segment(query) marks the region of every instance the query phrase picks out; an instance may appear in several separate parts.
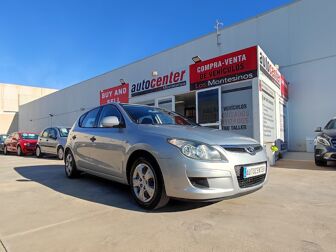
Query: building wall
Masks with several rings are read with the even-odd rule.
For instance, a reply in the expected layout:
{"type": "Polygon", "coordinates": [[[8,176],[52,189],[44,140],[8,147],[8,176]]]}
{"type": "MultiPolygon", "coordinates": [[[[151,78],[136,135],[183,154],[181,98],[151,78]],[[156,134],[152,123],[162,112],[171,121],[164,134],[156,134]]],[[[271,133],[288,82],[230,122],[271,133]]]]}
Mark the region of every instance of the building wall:
{"type": "Polygon", "coordinates": [[[18,85],[0,83],[0,134],[4,134],[13,132],[18,130],[18,116],[19,106],[25,104],[29,102],[56,91],[53,89],[49,89],[34,87],[18,85]]]}
{"type": "MultiPolygon", "coordinates": [[[[255,45],[259,45],[274,63],[279,65],[282,72],[290,83],[289,90],[289,150],[305,151],[305,137],[314,137],[314,127],[325,124],[331,116],[335,116],[332,106],[336,89],[334,78],[334,72],[336,68],[336,31],[334,27],[336,16],[333,12],[336,8],[336,0],[301,0],[285,6],[223,29],[220,37],[221,45],[217,45],[216,34],[212,33],[197,39],[115,70],[80,83],[20,107],[19,125],[21,129],[26,128],[33,130],[39,130],[51,124],[50,113],[55,115],[52,119],[54,124],[71,125],[82,112],[81,107],[86,109],[99,105],[99,91],[119,84],[119,79],[123,78],[131,84],[151,76],[153,70],[166,74],[173,70],[184,68],[188,71],[188,66],[192,63],[191,58],[196,55],[206,59],[255,45]]],[[[171,89],[166,91],[148,94],[131,100],[135,102],[186,92],[189,84],[187,78],[187,87],[171,89]]]]}

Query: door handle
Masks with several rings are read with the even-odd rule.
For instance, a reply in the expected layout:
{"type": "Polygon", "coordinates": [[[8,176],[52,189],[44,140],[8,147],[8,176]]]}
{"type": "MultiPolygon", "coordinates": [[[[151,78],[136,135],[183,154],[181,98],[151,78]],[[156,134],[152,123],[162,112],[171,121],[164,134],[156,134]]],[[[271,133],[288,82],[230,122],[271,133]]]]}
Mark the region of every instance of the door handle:
{"type": "Polygon", "coordinates": [[[95,142],[96,140],[96,138],[94,136],[90,138],[91,142],[95,142]]]}
{"type": "Polygon", "coordinates": [[[74,141],[76,139],[76,135],[73,135],[72,138],[74,141]]]}

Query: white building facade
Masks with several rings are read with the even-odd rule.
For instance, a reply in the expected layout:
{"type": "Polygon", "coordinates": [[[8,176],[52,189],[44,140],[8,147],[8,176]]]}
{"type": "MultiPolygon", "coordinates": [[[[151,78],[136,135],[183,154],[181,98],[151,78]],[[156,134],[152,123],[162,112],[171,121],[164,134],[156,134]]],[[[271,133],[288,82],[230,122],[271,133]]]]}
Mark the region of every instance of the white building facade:
{"type": "Polygon", "coordinates": [[[314,129],[325,124],[332,117],[336,115],[333,105],[336,88],[335,78],[336,68],[336,17],[333,12],[336,8],[336,0],[300,0],[256,17],[222,29],[219,37],[215,32],[152,56],[82,82],[21,106],[19,110],[19,130],[39,131],[51,125],[72,125],[79,115],[91,108],[110,101],[116,100],[155,105],[176,111],[205,126],[234,131],[241,134],[253,137],[265,144],[280,142],[279,148],[297,151],[306,151],[306,139],[314,138],[314,129]],[[196,63],[192,60],[196,56],[203,61],[196,63]],[[285,78],[288,82],[288,91],[285,78]]]}

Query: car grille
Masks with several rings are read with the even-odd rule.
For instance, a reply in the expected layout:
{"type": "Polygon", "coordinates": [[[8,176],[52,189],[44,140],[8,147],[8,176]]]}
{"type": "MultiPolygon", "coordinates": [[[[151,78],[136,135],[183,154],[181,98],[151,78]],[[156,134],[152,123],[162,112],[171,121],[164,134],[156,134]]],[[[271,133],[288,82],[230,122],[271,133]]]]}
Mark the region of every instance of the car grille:
{"type": "Polygon", "coordinates": [[[331,139],[331,142],[334,147],[336,147],[336,139],[331,139]]]}
{"type": "Polygon", "coordinates": [[[232,152],[243,153],[250,153],[247,151],[247,147],[253,147],[255,152],[255,153],[260,151],[264,149],[263,148],[261,145],[250,145],[238,146],[222,145],[221,147],[228,151],[232,152]]]}
{"type": "MultiPolygon", "coordinates": [[[[248,178],[243,179],[243,172],[242,172],[244,165],[237,165],[239,166],[235,166],[235,170],[238,182],[240,188],[246,188],[256,186],[264,182],[267,172],[267,166],[266,169],[266,174],[264,174],[248,178]]],[[[252,165],[251,163],[250,165],[252,165]]]]}

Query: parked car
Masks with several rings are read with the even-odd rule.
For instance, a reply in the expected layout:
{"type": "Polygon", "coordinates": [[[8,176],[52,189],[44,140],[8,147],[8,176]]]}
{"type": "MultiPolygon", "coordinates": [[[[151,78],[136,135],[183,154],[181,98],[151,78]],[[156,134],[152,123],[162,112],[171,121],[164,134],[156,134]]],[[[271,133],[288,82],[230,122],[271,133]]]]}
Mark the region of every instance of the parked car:
{"type": "Polygon", "coordinates": [[[225,197],[252,191],[263,186],[267,178],[268,171],[266,154],[261,145],[255,140],[225,131],[198,126],[181,116],[173,112],[168,112],[159,108],[141,105],[113,103],[92,109],[81,116],[70,131],[65,150],[65,172],[67,177],[74,178],[82,171],[129,185],[135,201],[143,208],[150,209],[162,207],[167,203],[170,197],[174,198],[206,201],[213,200],[217,201],[225,197]]]}
{"type": "Polygon", "coordinates": [[[38,134],[30,132],[14,132],[7,137],[4,144],[4,154],[7,156],[8,152],[12,152],[17,153],[18,156],[26,155],[27,154],[31,154],[35,153],[35,150],[38,137],[38,134]]]}
{"type": "Polygon", "coordinates": [[[315,164],[319,166],[325,166],[327,165],[327,161],[336,161],[336,118],[332,118],[323,129],[319,127],[314,131],[319,133],[318,134],[315,139],[314,142],[314,148],[315,164]]]}
{"type": "Polygon", "coordinates": [[[0,152],[3,152],[4,148],[4,142],[8,136],[9,135],[3,134],[1,134],[0,137],[0,152]]]}
{"type": "Polygon", "coordinates": [[[39,135],[37,144],[36,149],[36,156],[39,158],[46,154],[51,155],[57,155],[58,159],[63,160],[64,156],[64,147],[66,143],[68,135],[70,128],[66,127],[52,127],[50,128],[44,129],[40,135],[39,135]]]}

